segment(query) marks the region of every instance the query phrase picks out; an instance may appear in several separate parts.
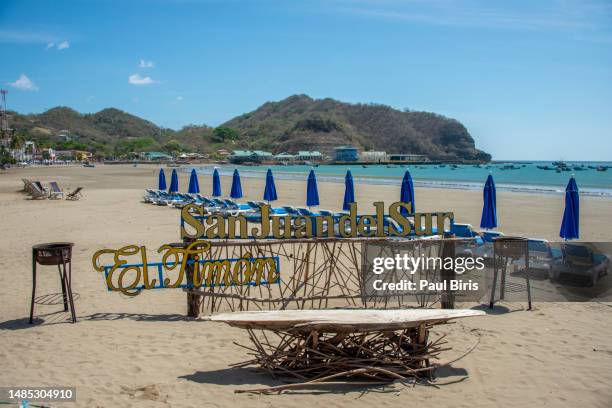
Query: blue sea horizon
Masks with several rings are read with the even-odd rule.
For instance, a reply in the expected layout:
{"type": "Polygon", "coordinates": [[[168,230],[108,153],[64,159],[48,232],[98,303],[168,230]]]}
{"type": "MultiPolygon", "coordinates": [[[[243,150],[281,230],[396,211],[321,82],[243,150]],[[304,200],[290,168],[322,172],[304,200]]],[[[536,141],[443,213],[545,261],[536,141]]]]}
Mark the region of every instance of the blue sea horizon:
{"type": "MultiPolygon", "coordinates": [[[[343,183],[346,170],[350,169],[357,184],[390,185],[399,185],[406,169],[410,170],[416,187],[442,188],[472,190],[481,190],[489,173],[494,177],[498,190],[542,194],[563,194],[569,178],[573,175],[576,179],[582,195],[607,197],[612,198],[612,168],[607,171],[598,171],[588,166],[612,166],[612,162],[566,161],[567,166],[584,168],[584,170],[576,170],[557,172],[553,170],[542,170],[536,166],[552,165],[551,161],[512,160],[514,161],[498,161],[478,167],[474,165],[457,165],[456,167],[435,165],[364,165],[357,163],[350,165],[319,165],[314,168],[320,182],[334,182],[343,183]],[[502,169],[507,165],[514,165],[519,169],[502,169]]],[[[242,177],[265,178],[266,169],[271,168],[276,179],[284,180],[306,180],[309,172],[314,167],[307,165],[266,165],[244,166],[227,164],[217,166],[221,175],[231,176],[234,169],[238,168],[242,177]]],[[[212,174],[215,165],[194,166],[199,174],[212,174]]]]}

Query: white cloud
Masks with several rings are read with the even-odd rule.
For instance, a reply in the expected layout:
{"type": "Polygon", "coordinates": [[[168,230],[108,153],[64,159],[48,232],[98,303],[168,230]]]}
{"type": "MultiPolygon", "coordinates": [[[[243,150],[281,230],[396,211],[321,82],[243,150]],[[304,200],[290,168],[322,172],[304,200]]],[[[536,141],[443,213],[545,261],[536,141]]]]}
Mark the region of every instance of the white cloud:
{"type": "Polygon", "coordinates": [[[70,47],[70,43],[67,41],[65,40],[57,44],[57,50],[62,50],[66,49],[70,47]]]}
{"type": "Polygon", "coordinates": [[[38,88],[25,74],[21,74],[19,78],[16,81],[8,83],[8,85],[17,89],[27,91],[36,91],[39,89],[38,88]]]}
{"type": "Polygon", "coordinates": [[[47,43],[46,50],[53,49],[55,49],[59,51],[66,49],[70,47],[70,43],[66,40],[65,40],[58,43],[52,41],[47,43]]]}
{"type": "Polygon", "coordinates": [[[173,100],[172,99],[171,104],[177,104],[183,101],[183,97],[182,96],[178,96],[173,100]]]}
{"type": "Polygon", "coordinates": [[[130,84],[135,85],[148,85],[152,84],[156,82],[152,78],[148,76],[142,77],[138,74],[133,74],[129,76],[128,81],[130,84]]]}
{"type": "Polygon", "coordinates": [[[141,59],[139,65],[140,68],[154,68],[155,65],[153,61],[141,59]]]}

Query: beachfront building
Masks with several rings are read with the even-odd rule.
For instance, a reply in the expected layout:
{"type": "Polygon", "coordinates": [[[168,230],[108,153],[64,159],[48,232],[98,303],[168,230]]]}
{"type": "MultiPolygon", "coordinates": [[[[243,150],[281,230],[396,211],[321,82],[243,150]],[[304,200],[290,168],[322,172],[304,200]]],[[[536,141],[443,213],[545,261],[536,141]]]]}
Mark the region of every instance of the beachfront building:
{"type": "Polygon", "coordinates": [[[259,162],[269,162],[273,160],[273,154],[270,152],[258,150],[254,150],[253,153],[258,159],[259,162]]]}
{"type": "Polygon", "coordinates": [[[87,151],[73,150],[55,150],[55,161],[66,161],[70,160],[81,161],[90,161],[93,157],[93,153],[87,151]]]}
{"type": "Polygon", "coordinates": [[[256,160],[256,159],[252,151],[246,150],[234,150],[228,157],[229,161],[232,163],[238,164],[248,162],[252,162],[256,160]]]}
{"type": "Polygon", "coordinates": [[[360,159],[362,162],[375,163],[379,163],[386,162],[387,160],[387,153],[383,151],[365,151],[360,153],[360,159]]]}
{"type": "Polygon", "coordinates": [[[167,154],[166,153],[153,151],[154,152],[148,152],[142,153],[142,157],[144,160],[153,161],[172,160],[172,156],[171,156],[167,154]]]}
{"type": "Polygon", "coordinates": [[[216,152],[218,155],[226,157],[230,156],[231,154],[228,150],[224,149],[218,149],[216,152]]]}
{"type": "Polygon", "coordinates": [[[260,163],[264,162],[268,163],[273,162],[274,158],[273,154],[269,152],[258,150],[253,151],[247,150],[234,150],[228,157],[229,161],[236,164],[249,162],[252,163],[260,163]]]}
{"type": "Polygon", "coordinates": [[[277,162],[282,163],[291,163],[295,161],[296,157],[296,156],[286,152],[282,152],[274,156],[274,160],[277,162]]]}
{"type": "Polygon", "coordinates": [[[356,147],[348,146],[341,146],[334,148],[333,157],[334,162],[355,162],[359,160],[359,152],[356,147]]]}
{"type": "Polygon", "coordinates": [[[208,154],[204,154],[191,152],[192,153],[182,153],[178,158],[182,160],[197,160],[208,159],[209,155],[208,154]]]}
{"type": "Polygon", "coordinates": [[[10,149],[10,153],[13,158],[18,162],[29,162],[33,160],[36,153],[36,146],[34,141],[25,141],[23,145],[16,149],[10,149]]]}
{"type": "Polygon", "coordinates": [[[424,155],[412,154],[397,153],[395,154],[388,154],[388,161],[394,163],[405,163],[424,162],[429,161],[428,157],[424,155]]]}
{"type": "Polygon", "coordinates": [[[317,162],[321,162],[323,158],[323,155],[318,151],[298,151],[297,155],[296,156],[296,160],[300,161],[317,162]]]}

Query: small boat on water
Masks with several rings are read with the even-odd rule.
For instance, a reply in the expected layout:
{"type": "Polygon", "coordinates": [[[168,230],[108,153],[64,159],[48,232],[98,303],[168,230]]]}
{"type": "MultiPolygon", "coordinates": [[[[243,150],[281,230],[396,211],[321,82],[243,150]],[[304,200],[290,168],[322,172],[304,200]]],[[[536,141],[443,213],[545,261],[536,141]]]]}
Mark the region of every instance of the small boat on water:
{"type": "Polygon", "coordinates": [[[517,170],[521,168],[512,164],[508,165],[505,165],[500,168],[500,170],[517,170]]]}
{"type": "Polygon", "coordinates": [[[599,172],[602,172],[607,171],[608,167],[609,166],[597,166],[596,170],[599,172]]]}

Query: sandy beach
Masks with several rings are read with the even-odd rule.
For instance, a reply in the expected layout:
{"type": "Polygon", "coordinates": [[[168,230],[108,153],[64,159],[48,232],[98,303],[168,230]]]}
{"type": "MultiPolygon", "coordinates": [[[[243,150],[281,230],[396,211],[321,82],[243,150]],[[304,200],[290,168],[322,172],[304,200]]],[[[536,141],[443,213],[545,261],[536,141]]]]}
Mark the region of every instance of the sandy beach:
{"type": "MultiPolygon", "coordinates": [[[[418,404],[424,406],[489,407],[494,406],[609,407],[612,402],[612,325],[612,303],[536,303],[534,311],[527,311],[521,303],[502,303],[486,315],[435,328],[435,335],[447,334],[454,349],[442,353],[442,362],[454,359],[478,342],[477,348],[462,359],[438,371],[437,387],[421,385],[407,387],[400,384],[366,390],[356,387],[326,388],[263,396],[233,393],[234,389],[282,383],[248,369],[229,369],[229,365],[246,359],[245,351],[231,342],[247,340],[244,331],[213,322],[185,320],[185,296],[181,290],[150,291],[133,298],[107,292],[103,278],[92,269],[91,258],[96,250],[133,244],[146,245],[152,252],[162,244],[179,241],[179,210],[142,204],[143,189],[156,187],[157,166],[98,165],[94,168],[68,167],[10,169],[0,173],[1,258],[0,295],[0,386],[76,386],[77,406],[90,407],[222,407],[231,405],[300,407],[311,406],[397,407],[418,404]],[[31,248],[35,243],[65,241],[75,242],[73,261],[73,290],[80,295],[76,303],[78,324],[67,324],[68,315],[57,306],[38,306],[38,324],[28,325],[31,284],[31,248]],[[84,197],[78,201],[28,200],[21,192],[22,178],[59,183],[66,191],[82,185],[84,197]]],[[[497,197],[499,228],[504,233],[557,240],[564,203],[562,195],[539,195],[500,192],[497,197]]],[[[419,211],[454,211],[456,221],[479,225],[483,193],[472,191],[416,188],[419,211]]],[[[585,196],[581,200],[581,239],[585,241],[612,241],[612,200],[585,196]]],[[[371,210],[373,201],[395,202],[400,193],[395,186],[356,186],[356,199],[363,211],[371,210]]],[[[279,203],[301,205],[305,203],[305,182],[278,181],[279,203]]],[[[343,184],[319,183],[321,207],[337,211],[342,205],[343,184]]],[[[39,293],[61,291],[56,270],[40,267],[39,293]]],[[[264,179],[243,179],[244,199],[261,199],[264,179]]],[[[200,177],[200,186],[204,193],[212,191],[210,178],[200,177]]],[[[181,190],[187,189],[188,173],[179,173],[181,190]]],[[[223,191],[230,190],[231,179],[222,177],[223,191]]]]}

